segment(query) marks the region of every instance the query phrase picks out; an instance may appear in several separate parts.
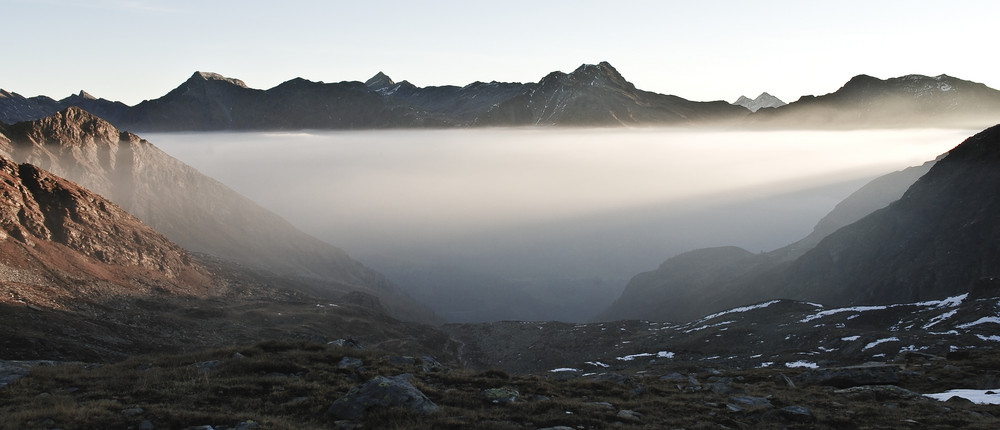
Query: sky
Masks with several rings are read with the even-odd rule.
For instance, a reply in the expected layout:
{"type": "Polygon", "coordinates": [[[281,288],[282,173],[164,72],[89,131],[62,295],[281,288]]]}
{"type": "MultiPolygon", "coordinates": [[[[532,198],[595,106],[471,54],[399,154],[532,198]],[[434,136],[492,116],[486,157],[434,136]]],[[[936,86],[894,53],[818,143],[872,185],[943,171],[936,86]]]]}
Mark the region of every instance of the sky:
{"type": "Polygon", "coordinates": [[[809,2],[800,0],[712,1],[619,0],[615,2],[582,0],[434,1],[287,1],[0,0],[5,38],[0,88],[26,96],[45,95],[58,99],[83,90],[96,96],[131,104],[160,97],[200,70],[243,80],[251,88],[267,89],[297,77],[323,82],[364,81],[381,70],[396,81],[407,80],[418,86],[464,85],[477,81],[536,82],[551,71],[570,72],[581,64],[608,61],[640,89],[697,100],[734,100],[741,95],[753,97],[766,91],[790,103],[803,95],[819,95],[835,91],[853,76],[865,73],[882,79],[910,74],[946,74],[1000,88],[1000,59],[988,48],[996,39],[995,18],[1000,15],[1000,3],[994,0],[809,2]]]}

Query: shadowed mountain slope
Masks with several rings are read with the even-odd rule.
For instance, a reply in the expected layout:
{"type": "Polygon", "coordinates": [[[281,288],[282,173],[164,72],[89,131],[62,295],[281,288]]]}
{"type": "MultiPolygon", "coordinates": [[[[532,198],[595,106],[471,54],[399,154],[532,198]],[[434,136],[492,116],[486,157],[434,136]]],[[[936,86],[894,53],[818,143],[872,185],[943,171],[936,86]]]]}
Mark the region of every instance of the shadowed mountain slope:
{"type": "Polygon", "coordinates": [[[666,260],[657,270],[636,275],[616,302],[595,319],[604,321],[623,319],[643,319],[659,321],[682,321],[742,304],[774,298],[770,293],[747,287],[748,280],[782,267],[816,246],[821,240],[840,228],[852,223],[900,198],[906,190],[935,165],[933,161],[876,178],[846,198],[816,224],[812,233],[803,239],[782,248],[770,252],[755,254],[738,247],[723,247],[694,250],[666,260]]]}

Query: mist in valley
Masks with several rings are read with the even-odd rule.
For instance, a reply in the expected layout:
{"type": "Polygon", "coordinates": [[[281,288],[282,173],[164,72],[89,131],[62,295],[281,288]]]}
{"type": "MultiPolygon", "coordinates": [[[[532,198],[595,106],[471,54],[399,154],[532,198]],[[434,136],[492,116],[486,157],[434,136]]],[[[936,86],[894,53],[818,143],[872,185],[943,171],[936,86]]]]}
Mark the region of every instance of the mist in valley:
{"type": "Polygon", "coordinates": [[[304,231],[347,250],[353,257],[381,272],[449,321],[534,320],[587,321],[614,301],[633,275],[656,268],[664,259],[692,249],[733,244],[754,252],[774,250],[808,235],[817,221],[841,200],[876,176],[931,160],[973,134],[974,130],[762,131],[651,128],[617,129],[518,128],[506,129],[400,130],[313,132],[144,134],[156,146],[284,217],[304,231]]]}

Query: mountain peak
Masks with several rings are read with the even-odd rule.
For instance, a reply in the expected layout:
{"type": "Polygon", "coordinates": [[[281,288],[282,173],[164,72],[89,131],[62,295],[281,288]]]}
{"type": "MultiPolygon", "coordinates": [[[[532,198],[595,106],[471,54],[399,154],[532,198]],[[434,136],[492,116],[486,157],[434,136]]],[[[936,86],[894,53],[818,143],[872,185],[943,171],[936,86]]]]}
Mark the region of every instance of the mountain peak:
{"type": "Polygon", "coordinates": [[[95,97],[83,90],[81,90],[78,94],[79,97],[86,100],[97,100],[97,98],[95,97]]]}
{"type": "Polygon", "coordinates": [[[379,71],[378,73],[364,83],[370,90],[377,91],[391,86],[396,84],[390,77],[383,73],[384,72],[379,71]]]}
{"type": "Polygon", "coordinates": [[[196,71],[187,82],[198,81],[223,81],[244,88],[248,88],[244,82],[238,79],[225,77],[217,73],[196,71]]]}
{"type": "Polygon", "coordinates": [[[742,95],[732,104],[742,106],[753,112],[757,112],[760,108],[777,108],[786,105],[786,103],[774,96],[766,92],[762,92],[756,99],[750,99],[747,97],[742,95]]]}

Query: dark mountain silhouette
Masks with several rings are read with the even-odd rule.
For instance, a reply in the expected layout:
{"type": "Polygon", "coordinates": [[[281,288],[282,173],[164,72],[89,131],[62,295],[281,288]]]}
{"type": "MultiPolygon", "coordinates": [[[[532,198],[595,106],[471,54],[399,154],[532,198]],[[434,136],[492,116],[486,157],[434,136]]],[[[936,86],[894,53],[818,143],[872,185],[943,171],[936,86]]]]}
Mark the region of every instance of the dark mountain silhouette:
{"type": "Polygon", "coordinates": [[[838,305],[869,303],[878,304],[926,300],[968,292],[976,280],[1000,275],[1000,199],[995,191],[1000,188],[1000,126],[994,126],[969,138],[951,151],[906,191],[900,199],[860,220],[829,235],[780,273],[756,281],[756,287],[784,297],[800,298],[838,305]]]}
{"type": "Polygon", "coordinates": [[[804,96],[798,100],[785,106],[772,109],[764,109],[749,117],[750,124],[761,126],[805,128],[911,127],[945,126],[978,127],[995,123],[1000,114],[1000,91],[990,88],[983,84],[964,80],[945,75],[931,77],[920,75],[910,75],[883,80],[866,75],[858,75],[849,80],[843,87],[832,93],[820,96],[804,96]]]}
{"type": "Polygon", "coordinates": [[[300,290],[322,297],[338,297],[346,292],[363,291],[379,297],[393,314],[404,319],[435,321],[433,314],[417,304],[383,276],[353,260],[343,251],[302,232],[284,220],[214,180],[164,153],[150,143],[128,132],[121,132],[109,123],[78,108],[69,108],[46,119],[4,126],[5,142],[0,149],[15,160],[33,163],[72,180],[112,200],[188,250],[210,254],[251,267],[298,279],[300,290]]]}
{"type": "Polygon", "coordinates": [[[653,124],[680,124],[739,119],[747,113],[745,109],[723,102],[693,102],[679,97],[642,91],[626,80],[606,61],[596,65],[584,64],[571,73],[552,72],[537,83],[527,86],[516,96],[497,105],[475,122],[479,125],[571,125],[594,126],[653,124]]]}
{"type": "Polygon", "coordinates": [[[661,321],[681,321],[742,304],[774,298],[772,293],[748,286],[748,280],[757,278],[785,266],[816,246],[821,240],[837,230],[852,223],[900,198],[907,189],[930,169],[936,162],[931,161],[920,166],[912,167],[876,178],[838,204],[831,212],[819,221],[810,235],[792,244],[770,252],[755,254],[738,247],[720,247],[690,251],[666,260],[657,270],[636,275],[616,301],[595,319],[605,321],[621,319],[643,319],[661,321]]]}
{"type": "Polygon", "coordinates": [[[471,123],[498,104],[517,95],[528,85],[519,83],[477,82],[462,87],[452,86],[418,87],[407,81],[397,83],[381,72],[379,73],[364,83],[369,89],[419,109],[445,122],[461,125],[471,123]]]}

